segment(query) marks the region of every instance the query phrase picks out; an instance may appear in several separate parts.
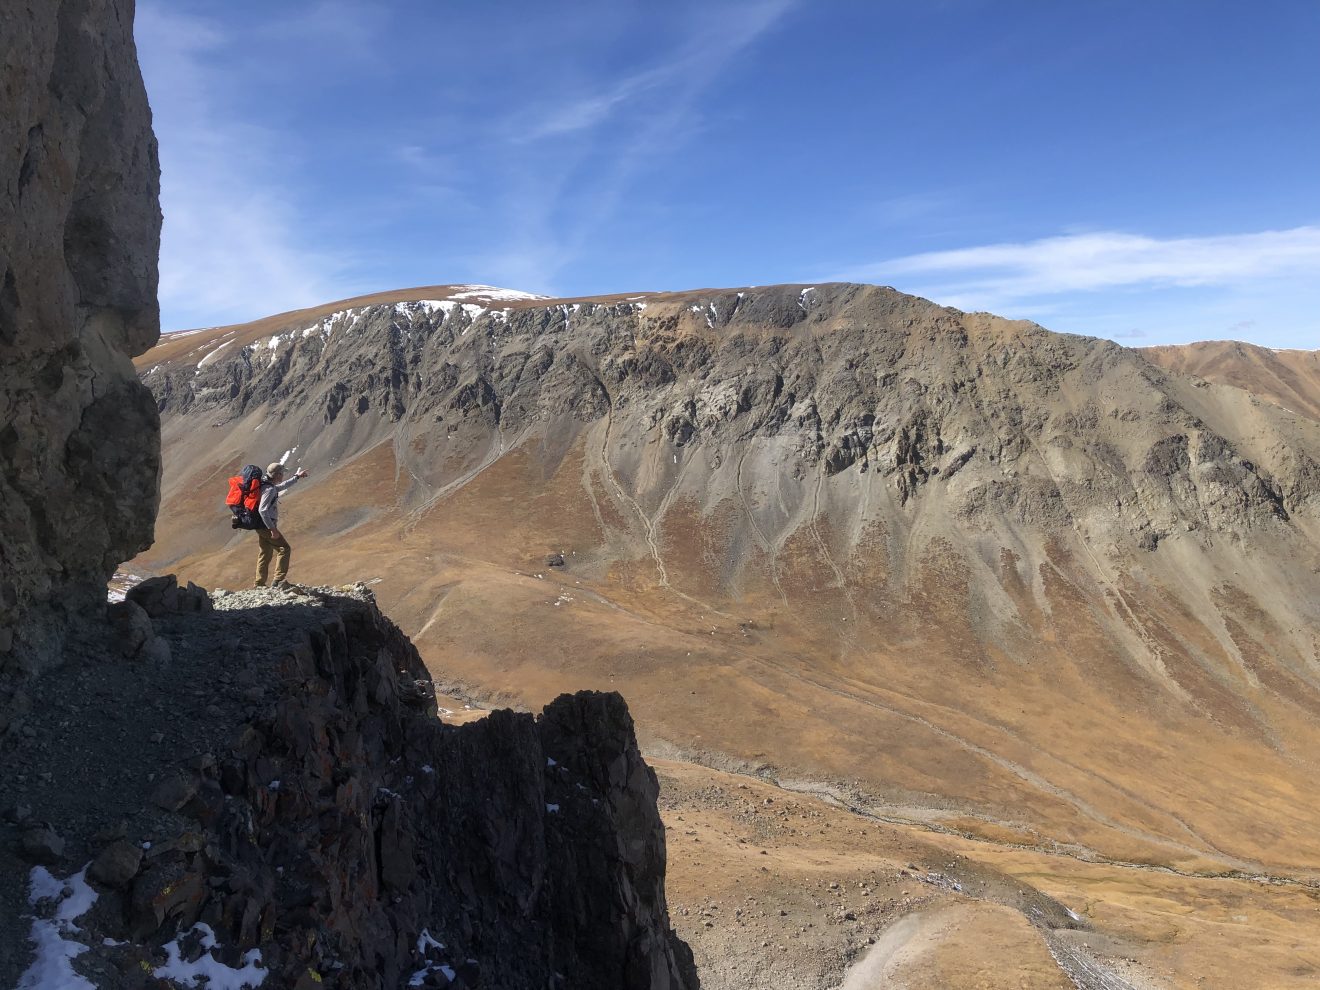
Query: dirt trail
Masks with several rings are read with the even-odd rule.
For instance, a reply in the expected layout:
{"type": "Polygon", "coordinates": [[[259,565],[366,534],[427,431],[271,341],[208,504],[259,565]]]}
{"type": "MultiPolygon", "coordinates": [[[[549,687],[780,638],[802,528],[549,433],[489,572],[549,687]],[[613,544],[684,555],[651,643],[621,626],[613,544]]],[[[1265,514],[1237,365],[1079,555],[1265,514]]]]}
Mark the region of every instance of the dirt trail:
{"type": "Polygon", "coordinates": [[[927,934],[935,928],[934,915],[921,913],[912,913],[904,916],[884,930],[874,945],[859,962],[850,968],[839,990],[880,990],[899,986],[891,980],[892,971],[902,959],[913,940],[920,935],[927,934]]]}

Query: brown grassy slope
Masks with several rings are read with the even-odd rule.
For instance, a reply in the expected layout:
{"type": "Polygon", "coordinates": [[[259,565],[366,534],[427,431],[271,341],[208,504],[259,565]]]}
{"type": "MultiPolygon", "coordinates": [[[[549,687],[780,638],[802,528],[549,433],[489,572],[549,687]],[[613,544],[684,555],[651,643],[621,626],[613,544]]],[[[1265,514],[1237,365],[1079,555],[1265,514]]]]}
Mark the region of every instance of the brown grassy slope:
{"type": "Polygon", "coordinates": [[[1143,348],[1138,352],[1162,368],[1199,377],[1216,383],[1241,388],[1265,400],[1297,413],[1320,420],[1320,350],[1277,350],[1237,341],[1209,341],[1182,345],[1169,345],[1143,348]]]}
{"type": "MultiPolygon", "coordinates": [[[[710,751],[861,784],[935,817],[954,809],[1026,841],[1064,841],[1126,859],[1304,870],[1320,853],[1294,795],[1306,787],[1307,770],[1290,755],[1316,736],[1305,682],[1291,694],[1260,687],[1260,676],[1288,676],[1278,658],[1262,652],[1254,680],[1226,655],[1217,669],[1187,655],[1194,639],[1219,643],[1205,625],[1132,586],[1144,614],[1104,600],[1076,559],[1043,564],[1038,608],[1050,614],[1049,641],[1013,655],[981,653],[966,602],[966,562],[939,543],[920,551],[911,584],[896,605],[871,620],[863,607],[885,608],[873,596],[829,588],[817,559],[780,559],[777,578],[788,604],[763,592],[701,597],[707,572],[698,553],[665,555],[671,591],[657,586],[654,566],[634,544],[633,555],[600,559],[603,540],[582,488],[580,463],[570,457],[548,486],[538,482],[518,453],[509,455],[418,518],[386,509],[345,529],[336,523],[337,508],[361,500],[379,507],[400,496],[392,451],[383,444],[324,480],[314,480],[287,497],[285,528],[295,543],[295,577],[306,581],[372,580],[384,604],[416,640],[436,673],[533,705],[575,684],[623,689],[647,734],[686,751],[710,751]],[[1129,621],[1155,639],[1165,673],[1181,694],[1163,690],[1109,639],[1113,625],[1129,621]],[[545,567],[547,552],[568,550],[565,570],[545,567]]],[[[194,542],[192,553],[159,562],[206,584],[232,586],[250,581],[252,538],[194,526],[208,512],[182,497],[161,514],[158,548],[194,542]]],[[[1256,599],[1237,587],[1227,607],[1246,607],[1256,599]]],[[[206,490],[224,471],[210,470],[189,491],[206,490]]]]}

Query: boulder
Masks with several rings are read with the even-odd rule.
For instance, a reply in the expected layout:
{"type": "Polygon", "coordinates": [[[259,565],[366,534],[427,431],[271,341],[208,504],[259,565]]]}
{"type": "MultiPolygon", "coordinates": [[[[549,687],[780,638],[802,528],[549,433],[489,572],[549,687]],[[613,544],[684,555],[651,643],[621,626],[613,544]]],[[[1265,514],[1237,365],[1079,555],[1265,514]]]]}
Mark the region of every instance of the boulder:
{"type": "Polygon", "coordinates": [[[63,859],[65,846],[64,840],[50,825],[39,824],[25,829],[20,836],[20,847],[22,854],[28,861],[41,865],[51,866],[58,863],[63,859]]]}
{"type": "Polygon", "coordinates": [[[150,797],[152,804],[166,811],[177,811],[185,805],[197,794],[199,782],[197,778],[190,774],[172,774],[163,779],[154,789],[150,797]]]}
{"type": "Polygon", "coordinates": [[[135,876],[142,862],[144,852],[140,846],[125,839],[119,839],[110,843],[101,851],[93,862],[89,870],[90,876],[99,882],[114,887],[125,887],[135,876]]]}
{"type": "Polygon", "coordinates": [[[125,601],[113,603],[108,607],[107,612],[110,622],[116,650],[126,657],[136,656],[147,642],[155,637],[155,632],[148,614],[136,601],[126,599],[125,601]]]}
{"type": "Polygon", "coordinates": [[[179,612],[179,590],[176,575],[170,574],[146,579],[128,590],[126,594],[126,601],[137,604],[150,616],[155,617],[179,612]]]}

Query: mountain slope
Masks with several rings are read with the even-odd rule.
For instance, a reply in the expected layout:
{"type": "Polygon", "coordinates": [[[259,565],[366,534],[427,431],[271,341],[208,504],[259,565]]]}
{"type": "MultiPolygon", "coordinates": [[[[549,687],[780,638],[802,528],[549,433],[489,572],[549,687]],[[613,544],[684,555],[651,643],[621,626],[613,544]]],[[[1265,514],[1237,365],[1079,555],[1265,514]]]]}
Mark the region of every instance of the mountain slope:
{"type": "Polygon", "coordinates": [[[162,410],[166,467],[157,545],[140,561],[206,583],[245,584],[253,549],[215,511],[226,477],[243,463],[287,456],[313,473],[285,502],[296,580],[368,579],[440,679],[528,704],[544,703],[566,686],[620,689],[651,749],[838,783],[884,814],[1092,859],[1309,877],[1320,852],[1317,812],[1296,797],[1314,787],[1319,691],[1320,428],[1235,389],[1164,371],[1119,345],[950,309],[875,286],[760,287],[570,300],[457,298],[453,288],[168,338],[138,363],[162,410]]]}
{"type": "Polygon", "coordinates": [[[1142,348],[1140,353],[1162,368],[1196,376],[1213,382],[1242,388],[1265,400],[1312,419],[1320,419],[1320,351],[1292,350],[1277,350],[1236,341],[1212,341],[1189,344],[1142,348]]]}

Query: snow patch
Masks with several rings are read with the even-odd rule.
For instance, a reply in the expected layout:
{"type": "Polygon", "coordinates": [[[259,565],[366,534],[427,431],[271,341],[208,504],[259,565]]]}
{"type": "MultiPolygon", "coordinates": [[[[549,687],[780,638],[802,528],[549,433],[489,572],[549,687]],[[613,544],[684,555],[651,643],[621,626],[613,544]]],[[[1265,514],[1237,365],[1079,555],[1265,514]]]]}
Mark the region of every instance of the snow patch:
{"type": "Polygon", "coordinates": [[[81,932],[74,922],[94,906],[97,895],[86,882],[87,865],[78,873],[64,880],[57,879],[46,868],[38,866],[30,874],[29,904],[34,907],[43,900],[55,900],[59,904],[51,919],[34,918],[28,935],[35,948],[35,957],[31,965],[20,977],[16,990],[96,990],[96,986],[73,970],[71,960],[88,950],[88,946],[68,937],[81,932]]]}
{"type": "Polygon", "coordinates": [[[547,299],[552,297],[511,289],[478,284],[457,286],[462,290],[451,295],[452,299],[480,298],[492,300],[506,300],[510,301],[547,299]]]}
{"type": "Polygon", "coordinates": [[[437,952],[444,952],[446,947],[431,935],[428,929],[423,929],[419,935],[416,944],[416,954],[424,960],[422,968],[414,972],[407,983],[411,987],[423,986],[426,982],[429,975],[437,972],[443,974],[447,981],[452,982],[456,976],[455,970],[450,966],[440,962],[426,960],[427,954],[433,949],[437,952]]]}
{"type": "Polygon", "coordinates": [[[209,363],[227,347],[235,341],[231,339],[223,342],[213,349],[200,359],[195,368],[199,371],[209,363]]]}
{"type": "Polygon", "coordinates": [[[416,950],[419,955],[424,955],[429,947],[440,951],[444,951],[446,947],[432,936],[429,932],[429,929],[423,929],[417,938],[416,950]]]}
{"type": "Polygon", "coordinates": [[[190,930],[164,946],[168,961],[151,974],[157,978],[173,980],[191,987],[205,986],[207,990],[242,990],[261,986],[267,974],[266,970],[258,965],[261,961],[260,949],[251,949],[243,956],[241,969],[226,966],[211,954],[217,943],[213,930],[206,923],[198,922],[190,930]],[[200,932],[202,953],[195,961],[185,962],[182,957],[181,939],[193,932],[200,932]]]}
{"type": "Polygon", "coordinates": [[[424,968],[414,973],[410,979],[408,986],[413,987],[423,986],[428,975],[434,972],[441,972],[448,981],[452,982],[456,976],[456,972],[452,967],[442,964],[428,964],[424,968]]]}
{"type": "Polygon", "coordinates": [[[448,315],[456,304],[448,300],[418,300],[394,304],[393,309],[395,315],[409,316],[421,313],[432,315],[437,311],[441,311],[448,315]]]}
{"type": "Polygon", "coordinates": [[[547,802],[546,807],[546,811],[549,813],[556,813],[560,811],[560,805],[557,803],[552,804],[547,802]]]}

